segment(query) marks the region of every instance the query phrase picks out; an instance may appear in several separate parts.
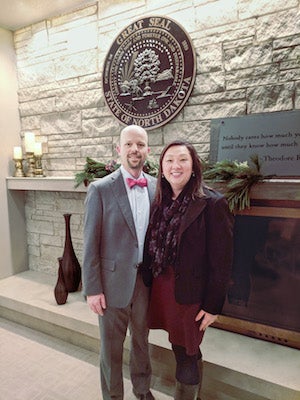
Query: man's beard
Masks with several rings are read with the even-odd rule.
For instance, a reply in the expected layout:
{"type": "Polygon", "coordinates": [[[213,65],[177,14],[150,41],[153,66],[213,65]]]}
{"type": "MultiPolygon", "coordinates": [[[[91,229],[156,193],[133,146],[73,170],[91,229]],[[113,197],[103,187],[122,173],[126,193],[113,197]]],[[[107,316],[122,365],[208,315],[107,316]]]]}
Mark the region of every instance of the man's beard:
{"type": "Polygon", "coordinates": [[[138,163],[132,163],[130,158],[127,158],[127,162],[129,167],[132,169],[141,169],[143,166],[144,162],[141,157],[140,159],[139,157],[138,163]]]}

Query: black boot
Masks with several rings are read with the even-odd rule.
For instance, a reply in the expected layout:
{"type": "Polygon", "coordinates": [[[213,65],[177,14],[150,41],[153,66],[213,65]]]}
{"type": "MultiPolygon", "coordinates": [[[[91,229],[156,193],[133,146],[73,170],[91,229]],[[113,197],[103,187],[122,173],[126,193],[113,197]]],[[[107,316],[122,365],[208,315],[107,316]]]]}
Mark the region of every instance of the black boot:
{"type": "Polygon", "coordinates": [[[200,381],[198,387],[199,385],[197,400],[201,400],[200,395],[202,385],[203,371],[203,361],[201,357],[198,361],[199,378],[200,381]]]}

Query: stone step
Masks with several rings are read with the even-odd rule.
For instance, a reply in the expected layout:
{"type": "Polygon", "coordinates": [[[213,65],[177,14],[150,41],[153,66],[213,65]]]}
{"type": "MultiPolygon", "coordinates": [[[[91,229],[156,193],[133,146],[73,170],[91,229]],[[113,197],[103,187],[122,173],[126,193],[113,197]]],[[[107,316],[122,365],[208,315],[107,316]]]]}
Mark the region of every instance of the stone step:
{"type": "MultiPolygon", "coordinates": [[[[298,376],[300,368],[300,352],[294,349],[228,332],[213,328],[208,329],[201,347],[204,357],[204,375],[202,392],[201,396],[202,400],[299,400],[300,388],[298,376]]],[[[80,347],[98,353],[100,341],[97,316],[90,311],[81,292],[69,293],[66,305],[57,305],[54,296],[55,276],[35,271],[26,271],[19,274],[0,280],[0,316],[23,325],[53,336],[80,347]]],[[[157,330],[152,330],[149,337],[153,374],[153,388],[172,397],[174,389],[174,378],[175,368],[173,354],[165,332],[157,330]]],[[[125,340],[124,361],[124,369],[127,376],[129,337],[125,340]]]]}
{"type": "Polygon", "coordinates": [[[48,334],[59,338],[93,351],[98,351],[99,345],[99,334],[97,321],[97,317],[89,311],[84,298],[81,292],[69,293],[66,304],[62,305],[57,305],[54,295],[54,289],[56,281],[56,277],[48,274],[32,271],[27,271],[0,281],[1,314],[5,317],[48,334]]]}

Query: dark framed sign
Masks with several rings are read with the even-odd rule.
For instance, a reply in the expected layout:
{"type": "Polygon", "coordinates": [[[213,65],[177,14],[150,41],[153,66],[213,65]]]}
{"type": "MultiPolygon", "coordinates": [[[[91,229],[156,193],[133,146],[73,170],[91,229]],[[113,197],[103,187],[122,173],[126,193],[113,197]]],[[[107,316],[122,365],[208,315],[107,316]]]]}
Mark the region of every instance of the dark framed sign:
{"type": "Polygon", "coordinates": [[[282,177],[296,177],[300,175],[300,110],[295,110],[291,111],[286,111],[255,114],[236,117],[213,119],[211,122],[211,142],[210,161],[214,162],[226,159],[234,161],[249,161],[251,155],[258,155],[262,165],[262,173],[266,175],[274,175],[282,177]]]}
{"type": "Polygon", "coordinates": [[[102,80],[104,95],[106,103],[112,113],[122,124],[127,125],[135,124],[143,127],[148,130],[154,129],[165,124],[175,117],[183,107],[190,95],[194,85],[196,73],[196,62],[194,48],[186,31],[176,22],[170,18],[158,16],[139,18],[121,31],[112,44],[105,59],[102,80]]]}

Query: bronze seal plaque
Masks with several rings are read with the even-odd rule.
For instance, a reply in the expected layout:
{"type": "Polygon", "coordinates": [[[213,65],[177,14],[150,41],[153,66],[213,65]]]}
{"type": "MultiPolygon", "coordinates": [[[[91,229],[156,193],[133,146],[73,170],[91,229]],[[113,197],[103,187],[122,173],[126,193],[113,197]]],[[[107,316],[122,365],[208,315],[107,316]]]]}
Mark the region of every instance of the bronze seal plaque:
{"type": "Polygon", "coordinates": [[[196,73],[195,54],[192,44],[186,32],[174,20],[164,17],[157,16],[141,18],[135,21],[124,29],[115,39],[105,59],[102,79],[104,95],[106,103],[113,115],[124,125],[136,124],[150,130],[164,125],[176,116],[188,99],[193,87],[196,73]]]}

